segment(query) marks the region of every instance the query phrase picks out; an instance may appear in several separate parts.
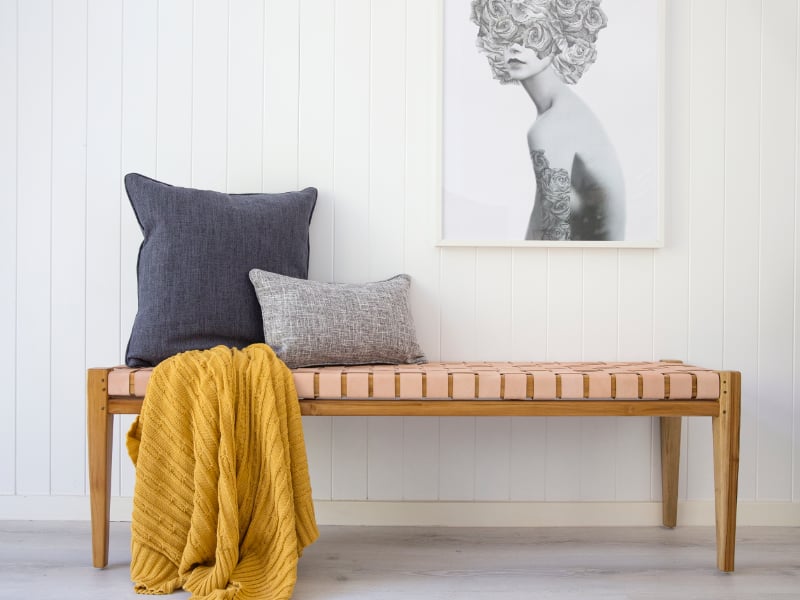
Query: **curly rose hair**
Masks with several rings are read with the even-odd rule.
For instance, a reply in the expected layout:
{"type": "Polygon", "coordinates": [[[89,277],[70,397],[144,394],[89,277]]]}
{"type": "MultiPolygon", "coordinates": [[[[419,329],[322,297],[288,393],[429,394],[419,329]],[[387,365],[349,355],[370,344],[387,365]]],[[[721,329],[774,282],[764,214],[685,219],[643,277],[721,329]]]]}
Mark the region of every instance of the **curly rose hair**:
{"type": "Polygon", "coordinates": [[[504,61],[504,49],[510,44],[517,43],[535,51],[540,59],[553,58],[552,64],[557,74],[565,83],[575,84],[596,59],[597,53],[595,47],[598,32],[607,26],[607,16],[599,7],[601,0],[473,0],[471,18],[479,29],[476,44],[487,57],[495,78],[504,83],[512,82],[504,61]]]}

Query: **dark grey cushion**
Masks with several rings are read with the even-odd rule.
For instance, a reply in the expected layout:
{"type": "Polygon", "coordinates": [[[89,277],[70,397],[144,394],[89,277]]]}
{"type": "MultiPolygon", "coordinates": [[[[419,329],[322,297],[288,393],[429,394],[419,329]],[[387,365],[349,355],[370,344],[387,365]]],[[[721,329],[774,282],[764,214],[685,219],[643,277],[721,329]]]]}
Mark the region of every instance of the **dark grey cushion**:
{"type": "Polygon", "coordinates": [[[308,188],[301,191],[275,194],[228,194],[171,186],[138,174],[128,174],[125,178],[125,187],[144,236],[138,259],[138,310],[126,353],[126,363],[130,366],[151,366],[178,352],[221,345],[240,347],[263,340],[261,311],[248,277],[249,270],[257,268],[299,278],[307,278],[309,251],[309,225],[317,197],[317,189],[308,188]]]}
{"type": "Polygon", "coordinates": [[[362,284],[341,284],[302,280],[254,269],[249,274],[262,308],[265,341],[291,369],[305,366],[385,363],[423,363],[425,358],[418,344],[409,304],[410,279],[408,275],[400,275],[384,281],[362,284]]]}

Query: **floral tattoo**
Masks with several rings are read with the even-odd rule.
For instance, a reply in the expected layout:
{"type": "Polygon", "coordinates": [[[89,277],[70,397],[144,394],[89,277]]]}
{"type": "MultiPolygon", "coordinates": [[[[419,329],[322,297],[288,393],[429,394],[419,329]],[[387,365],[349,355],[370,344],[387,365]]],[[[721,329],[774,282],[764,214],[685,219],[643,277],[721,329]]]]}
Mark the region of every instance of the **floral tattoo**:
{"type": "Polygon", "coordinates": [[[571,199],[571,181],[569,172],[565,169],[555,169],[551,168],[543,150],[531,150],[531,156],[537,183],[537,194],[541,203],[541,222],[538,228],[542,231],[542,240],[570,240],[572,236],[570,218],[572,214],[571,199]]]}

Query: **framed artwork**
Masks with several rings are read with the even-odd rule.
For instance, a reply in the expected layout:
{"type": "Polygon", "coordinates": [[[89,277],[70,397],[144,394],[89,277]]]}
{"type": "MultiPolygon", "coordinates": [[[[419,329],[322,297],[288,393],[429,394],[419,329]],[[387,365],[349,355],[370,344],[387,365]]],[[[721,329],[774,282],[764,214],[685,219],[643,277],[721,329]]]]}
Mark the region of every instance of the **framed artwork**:
{"type": "Polygon", "coordinates": [[[440,245],[658,247],[663,245],[663,0],[443,0],[443,15],[440,245]]]}

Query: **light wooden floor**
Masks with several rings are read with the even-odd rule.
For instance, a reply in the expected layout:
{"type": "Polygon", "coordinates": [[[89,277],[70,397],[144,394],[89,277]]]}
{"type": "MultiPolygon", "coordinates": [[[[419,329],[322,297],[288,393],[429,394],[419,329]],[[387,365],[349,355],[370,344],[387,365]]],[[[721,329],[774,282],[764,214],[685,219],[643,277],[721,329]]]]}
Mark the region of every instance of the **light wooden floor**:
{"type": "MultiPolygon", "coordinates": [[[[320,540],[307,550],[300,563],[295,599],[393,600],[398,599],[450,600],[573,599],[711,600],[800,599],[800,528],[740,528],[737,543],[737,570],[731,575],[716,571],[712,528],[584,528],[510,529],[322,527],[320,540]]],[[[129,524],[112,522],[110,565],[105,571],[91,568],[89,523],[82,522],[0,522],[0,598],[65,599],[135,598],[128,578],[129,524]]],[[[189,594],[179,593],[172,598],[187,598],[189,594]]]]}

